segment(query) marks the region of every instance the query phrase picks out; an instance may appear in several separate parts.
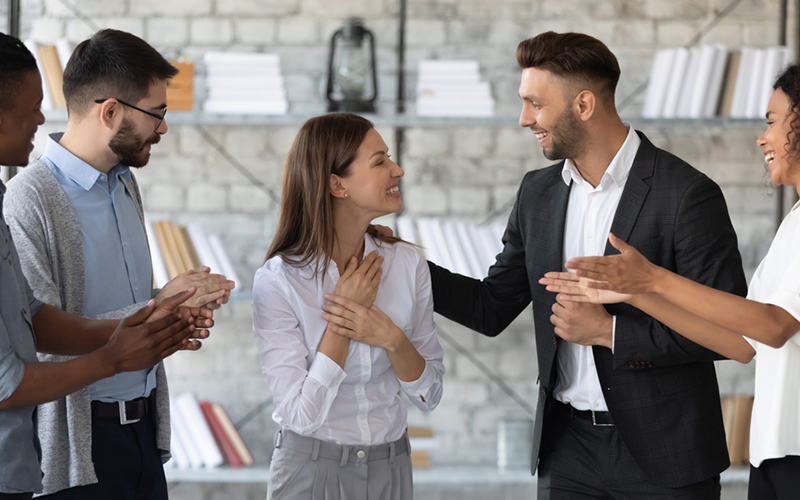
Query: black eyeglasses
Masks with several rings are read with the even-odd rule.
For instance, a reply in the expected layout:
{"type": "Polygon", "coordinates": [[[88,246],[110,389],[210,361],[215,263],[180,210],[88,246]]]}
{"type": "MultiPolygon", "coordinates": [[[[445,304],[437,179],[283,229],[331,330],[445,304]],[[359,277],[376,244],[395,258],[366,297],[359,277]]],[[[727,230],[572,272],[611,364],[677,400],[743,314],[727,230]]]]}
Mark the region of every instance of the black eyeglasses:
{"type": "MultiPolygon", "coordinates": [[[[160,115],[155,113],[149,112],[145,110],[123,101],[119,99],[116,99],[119,103],[123,105],[131,108],[141,112],[158,120],[155,127],[155,131],[159,128],[165,117],[167,110],[166,108],[163,109],[160,115]]],[[[104,99],[98,99],[93,102],[100,104],[104,103],[108,98],[104,99]]]]}

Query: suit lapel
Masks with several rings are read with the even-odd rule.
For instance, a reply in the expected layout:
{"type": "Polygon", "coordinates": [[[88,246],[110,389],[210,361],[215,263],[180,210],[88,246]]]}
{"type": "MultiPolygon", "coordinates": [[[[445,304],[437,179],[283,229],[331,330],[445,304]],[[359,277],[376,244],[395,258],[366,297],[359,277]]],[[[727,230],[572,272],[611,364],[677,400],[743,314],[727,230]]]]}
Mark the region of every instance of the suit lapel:
{"type": "MultiPolygon", "coordinates": [[[[611,227],[611,233],[627,243],[651,186],[645,181],[654,174],[655,162],[657,148],[640,132],[636,132],[640,135],[641,142],[626,183],[611,227]]],[[[620,253],[607,241],[604,255],[620,253]]]]}
{"type": "Polygon", "coordinates": [[[564,260],[563,250],[567,208],[571,186],[564,182],[561,174],[561,170],[556,170],[556,178],[550,189],[549,206],[548,208],[550,220],[550,225],[548,247],[551,249],[548,260],[549,265],[547,269],[562,271],[564,260]]]}

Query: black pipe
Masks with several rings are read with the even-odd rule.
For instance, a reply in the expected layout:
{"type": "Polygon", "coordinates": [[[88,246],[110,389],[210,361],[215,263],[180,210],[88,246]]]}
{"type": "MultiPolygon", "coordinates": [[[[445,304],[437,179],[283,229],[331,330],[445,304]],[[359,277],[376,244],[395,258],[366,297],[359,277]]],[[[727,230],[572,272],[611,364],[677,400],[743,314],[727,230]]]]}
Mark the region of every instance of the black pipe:
{"type": "MultiPolygon", "coordinates": [[[[406,0],[399,0],[399,10],[398,43],[397,52],[398,56],[397,73],[397,89],[396,114],[405,114],[405,35],[406,21],[406,0]]],[[[404,145],[405,129],[401,126],[395,127],[395,162],[402,167],[402,153],[404,145]]]]}
{"type": "Polygon", "coordinates": [[[9,0],[8,13],[8,34],[16,38],[19,38],[20,14],[20,0],[9,0]]]}

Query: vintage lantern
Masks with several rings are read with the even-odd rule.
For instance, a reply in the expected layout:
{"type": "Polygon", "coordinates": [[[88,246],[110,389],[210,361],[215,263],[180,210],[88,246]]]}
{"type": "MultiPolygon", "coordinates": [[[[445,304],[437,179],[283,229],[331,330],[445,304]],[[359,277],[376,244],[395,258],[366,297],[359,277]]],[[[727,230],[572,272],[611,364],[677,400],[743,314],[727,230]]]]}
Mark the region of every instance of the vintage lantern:
{"type": "Polygon", "coordinates": [[[335,32],[331,40],[329,60],[327,90],[326,95],[329,102],[329,111],[342,111],[368,113],[375,112],[375,102],[377,95],[377,81],[376,72],[374,35],[363,26],[363,21],[358,18],[350,18],[345,26],[335,32]]]}

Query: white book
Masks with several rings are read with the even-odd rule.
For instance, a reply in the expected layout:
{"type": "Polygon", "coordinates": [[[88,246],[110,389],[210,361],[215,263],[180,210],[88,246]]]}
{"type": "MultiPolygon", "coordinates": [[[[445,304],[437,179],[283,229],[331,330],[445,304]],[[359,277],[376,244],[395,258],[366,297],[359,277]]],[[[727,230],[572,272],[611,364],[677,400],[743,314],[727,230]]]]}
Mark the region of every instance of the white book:
{"type": "Polygon", "coordinates": [[[65,70],[68,62],[74,49],[74,47],[70,41],[66,38],[62,37],[55,41],[55,45],[58,57],[63,70],[65,70]]]}
{"type": "Polygon", "coordinates": [[[481,266],[484,270],[484,274],[495,261],[496,254],[493,252],[493,248],[489,240],[491,237],[487,235],[481,226],[473,225],[468,225],[467,228],[478,252],[481,262],[481,266]]]}
{"type": "Polygon", "coordinates": [[[418,64],[418,72],[428,74],[451,73],[479,73],[479,62],[476,60],[421,60],[418,64]]]}
{"type": "Polygon", "coordinates": [[[489,224],[488,227],[492,236],[490,242],[493,246],[493,251],[495,257],[502,252],[503,248],[504,248],[503,239],[506,229],[506,224],[499,222],[494,222],[496,223],[489,224]]]}
{"type": "Polygon", "coordinates": [[[728,52],[727,48],[721,44],[716,44],[714,47],[714,58],[712,66],[712,70],[706,95],[704,99],[703,111],[701,117],[708,118],[714,117],[718,106],[724,81],[728,52]]]}
{"type": "Polygon", "coordinates": [[[730,116],[733,118],[742,118],[746,117],[747,98],[750,79],[750,75],[753,65],[754,49],[749,47],[742,47],[739,66],[737,73],[736,82],[732,99],[730,116]]]}
{"type": "Polygon", "coordinates": [[[262,101],[238,100],[230,99],[210,99],[205,101],[204,106],[204,111],[208,113],[217,114],[251,114],[274,115],[282,115],[288,113],[288,103],[286,100],[262,101]]]}
{"type": "Polygon", "coordinates": [[[175,396],[175,404],[180,407],[181,413],[190,430],[195,443],[205,466],[209,468],[213,468],[222,464],[224,460],[207,422],[200,408],[199,403],[193,392],[185,392],[175,396]]]}
{"type": "Polygon", "coordinates": [[[279,54],[265,53],[224,52],[215,52],[211,51],[204,54],[204,61],[206,66],[219,64],[222,65],[242,64],[257,65],[279,65],[280,59],[279,54]]]}
{"type": "Polygon", "coordinates": [[[699,71],[702,51],[700,47],[694,47],[690,49],[686,72],[681,86],[681,90],[678,101],[676,116],[682,118],[688,118],[690,111],[693,93],[699,71]]]}
{"type": "Polygon", "coordinates": [[[482,267],[478,252],[475,243],[471,238],[465,223],[461,222],[456,223],[456,232],[467,260],[470,271],[468,275],[474,278],[480,279],[486,276],[485,269],[482,267]]]}
{"type": "MultiPolygon", "coordinates": [[[[230,280],[234,281],[236,283],[240,283],[240,281],[233,265],[228,256],[218,235],[214,234],[208,237],[208,241],[212,251],[214,254],[223,274],[230,280]]],[[[242,288],[236,289],[236,288],[231,292],[234,293],[242,288]]]]}
{"type": "Polygon", "coordinates": [[[176,398],[170,396],[170,418],[176,435],[183,446],[190,467],[195,469],[202,468],[204,464],[202,456],[196,444],[190,427],[180,405],[177,402],[176,398]]]}
{"type": "Polygon", "coordinates": [[[448,98],[491,99],[491,90],[489,82],[464,82],[460,83],[448,82],[440,82],[427,85],[417,85],[417,99],[428,98],[448,98]]]}
{"type": "Polygon", "coordinates": [[[765,116],[767,109],[769,100],[773,92],[773,87],[778,75],[784,68],[790,56],[790,50],[784,46],[778,46],[767,49],[766,63],[763,73],[763,79],[761,83],[761,94],[757,112],[755,117],[760,118],[765,116]]]}
{"type": "Polygon", "coordinates": [[[763,89],[763,83],[764,79],[763,75],[767,62],[767,49],[759,49],[754,52],[752,72],[749,76],[750,80],[748,84],[748,91],[745,110],[745,118],[759,118],[759,109],[760,99],[763,89]]]}
{"type": "Polygon", "coordinates": [[[676,53],[676,49],[665,49],[657,52],[654,58],[650,76],[642,114],[643,118],[659,118],[663,110],[665,101],[667,94],[670,77],[676,53]]]}
{"type": "Polygon", "coordinates": [[[435,75],[427,74],[417,74],[417,86],[427,86],[445,84],[479,83],[482,77],[477,73],[444,73],[435,75]]]}
{"type": "Polygon", "coordinates": [[[241,78],[224,74],[226,75],[207,76],[205,80],[207,89],[222,88],[235,89],[250,88],[275,89],[282,89],[285,87],[283,78],[280,76],[256,76],[241,78]]]}
{"type": "Polygon", "coordinates": [[[436,246],[435,239],[430,221],[430,218],[421,218],[417,220],[417,228],[419,233],[421,245],[425,253],[427,259],[441,266],[444,266],[444,261],[438,251],[438,247],[436,246]]]}
{"type": "Polygon", "coordinates": [[[715,46],[705,45],[700,47],[699,65],[698,65],[695,82],[692,87],[688,112],[688,117],[697,119],[702,117],[708,94],[708,90],[712,79],[712,74],[715,68],[715,63],[717,51],[715,46]]]}
{"type": "Polygon", "coordinates": [[[663,118],[674,118],[677,114],[680,95],[682,85],[686,71],[689,58],[689,50],[684,48],[677,48],[675,51],[675,57],[667,88],[667,92],[664,104],[664,108],[660,114],[663,118]]]}
{"type": "Polygon", "coordinates": [[[409,438],[409,442],[411,450],[416,451],[427,451],[437,449],[440,447],[440,442],[438,438],[432,437],[416,437],[414,438],[409,438]]]}
{"type": "Polygon", "coordinates": [[[454,266],[452,270],[461,275],[470,276],[471,272],[467,258],[456,229],[454,222],[447,221],[442,223],[442,229],[449,252],[454,266]]]}
{"type": "Polygon", "coordinates": [[[438,218],[430,218],[430,225],[435,244],[438,252],[443,262],[442,266],[448,269],[454,269],[455,265],[446,239],[442,227],[441,220],[438,218]]]}
{"type": "Polygon", "coordinates": [[[288,98],[284,87],[266,88],[260,88],[256,86],[248,87],[244,86],[240,88],[222,87],[212,87],[208,89],[208,99],[219,100],[267,100],[272,101],[277,100],[284,101],[288,98]]]}
{"type": "Polygon", "coordinates": [[[205,74],[208,77],[235,76],[240,78],[263,77],[281,77],[280,67],[276,65],[229,64],[214,64],[216,65],[207,66],[205,74]]]}
{"type": "Polygon", "coordinates": [[[222,273],[221,267],[217,260],[210,246],[206,233],[199,223],[193,223],[188,225],[187,226],[187,231],[191,239],[202,265],[210,268],[212,273],[222,273]]]}
{"type": "Polygon", "coordinates": [[[461,117],[474,116],[494,116],[494,102],[471,103],[445,102],[447,103],[424,101],[417,101],[416,106],[417,115],[422,116],[457,116],[461,117]]]}
{"type": "Polygon", "coordinates": [[[53,108],[52,98],[48,89],[42,62],[39,55],[38,44],[34,41],[29,39],[29,40],[24,41],[24,44],[35,58],[36,62],[42,82],[42,88],[43,98],[40,110],[45,111],[52,110],[53,108]]]}
{"type": "Polygon", "coordinates": [[[187,469],[191,467],[191,464],[184,446],[175,429],[174,418],[170,418],[170,424],[172,429],[170,442],[172,458],[166,465],[172,464],[175,468],[182,469],[187,469]]]}
{"type": "Polygon", "coordinates": [[[419,244],[413,219],[408,216],[400,216],[396,218],[397,230],[397,236],[406,241],[415,245],[419,244]]]}
{"type": "Polygon", "coordinates": [[[145,223],[146,235],[149,245],[154,282],[156,288],[163,288],[169,280],[169,277],[165,263],[156,239],[152,224],[148,217],[145,217],[145,223]]]}

